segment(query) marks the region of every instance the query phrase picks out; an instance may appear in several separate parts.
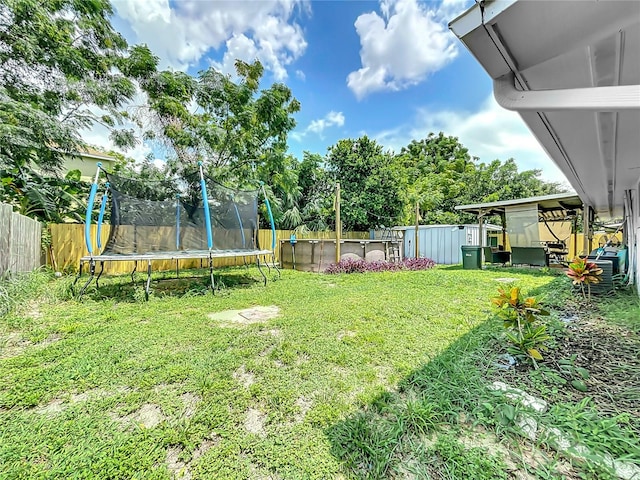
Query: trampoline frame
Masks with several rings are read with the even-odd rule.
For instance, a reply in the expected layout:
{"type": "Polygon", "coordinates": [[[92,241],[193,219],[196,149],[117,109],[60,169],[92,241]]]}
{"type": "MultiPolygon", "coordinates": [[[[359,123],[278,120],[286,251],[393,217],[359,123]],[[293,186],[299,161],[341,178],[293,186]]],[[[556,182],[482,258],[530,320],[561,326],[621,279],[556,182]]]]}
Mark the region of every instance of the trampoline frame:
{"type": "MultiPolygon", "coordinates": [[[[99,288],[99,281],[104,271],[104,264],[108,262],[116,262],[131,261],[135,262],[131,277],[133,282],[139,261],[147,261],[147,278],[145,284],[145,300],[149,299],[153,261],[176,261],[176,274],[179,275],[178,261],[200,259],[202,269],[202,260],[207,259],[209,271],[211,293],[215,293],[216,287],[213,272],[214,258],[244,258],[246,263],[246,257],[254,257],[265,286],[267,282],[267,278],[261,266],[260,256],[271,255],[272,263],[280,279],[281,273],[275,260],[275,227],[269,201],[262,182],[261,186],[270,220],[272,235],[272,249],[233,249],[219,250],[213,249],[212,234],[206,188],[202,166],[202,162],[198,162],[203,199],[203,205],[206,213],[205,218],[208,250],[186,250],[124,254],[102,254],[94,255],[90,237],[91,216],[97,190],[100,171],[102,167],[101,163],[97,164],[97,172],[91,190],[85,220],[85,242],[89,255],[80,258],[78,273],[71,287],[73,293],[75,296],[75,286],[82,276],[84,264],[88,263],[89,277],[78,293],[78,300],[82,297],[95,277],[96,288],[99,288]],[[96,266],[99,262],[100,269],[96,277],[96,266]]],[[[103,218],[106,201],[106,192],[102,199],[99,219],[103,218]]],[[[101,249],[100,238],[100,229],[101,223],[99,223],[97,236],[98,248],[101,249]]],[[[270,273],[271,266],[265,259],[265,263],[270,273]]],[[[109,182],[105,188],[109,190],[109,182]]]]}
{"type": "MultiPolygon", "coordinates": [[[[105,263],[111,262],[134,261],[135,265],[131,274],[132,282],[134,282],[134,275],[137,270],[138,261],[147,261],[147,278],[145,284],[145,300],[148,300],[151,289],[152,261],[176,261],[176,273],[178,273],[178,260],[207,259],[209,271],[211,292],[215,293],[216,287],[213,272],[213,261],[217,258],[238,258],[255,257],[256,264],[266,287],[267,277],[262,268],[260,256],[274,255],[272,250],[260,250],[238,249],[231,250],[161,252],[142,254],[130,254],[85,256],[80,259],[79,270],[71,289],[73,289],[82,276],[84,265],[88,263],[89,269],[89,277],[78,292],[78,300],[82,297],[95,277],[96,288],[99,288],[99,280],[103,273],[105,263]],[[99,272],[96,277],[96,266],[99,262],[100,266],[99,272]]],[[[272,263],[280,279],[281,273],[276,262],[272,263]]],[[[265,260],[269,273],[271,267],[265,260]]]]}

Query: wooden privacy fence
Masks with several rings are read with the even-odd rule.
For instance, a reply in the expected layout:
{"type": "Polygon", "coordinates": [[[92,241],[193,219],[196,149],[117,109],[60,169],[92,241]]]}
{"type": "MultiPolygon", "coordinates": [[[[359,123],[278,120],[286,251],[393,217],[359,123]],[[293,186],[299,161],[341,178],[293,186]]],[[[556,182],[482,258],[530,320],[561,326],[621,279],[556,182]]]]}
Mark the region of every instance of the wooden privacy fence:
{"type": "MultiPolygon", "coordinates": [[[[49,226],[51,234],[51,253],[49,261],[59,270],[77,270],[81,257],[88,255],[84,238],[84,224],[53,224],[49,226]]],[[[104,272],[113,274],[122,273],[130,273],[135,266],[133,261],[105,263],[104,272]]],[[[331,231],[296,233],[296,237],[300,239],[328,239],[335,238],[335,233],[331,231]]],[[[268,229],[260,229],[258,233],[258,241],[261,248],[271,249],[272,241],[272,231],[268,229]]],[[[214,259],[214,266],[218,267],[244,265],[242,257],[214,259]]],[[[166,260],[157,260],[152,262],[154,271],[171,270],[176,268],[176,261],[166,260]]],[[[294,231],[290,230],[276,230],[276,243],[275,254],[278,261],[280,239],[288,240],[294,231]]],[[[200,260],[179,260],[178,266],[182,269],[199,267],[201,264],[200,260]]],[[[369,232],[349,232],[342,235],[342,238],[369,239],[369,232]]],[[[101,229],[101,243],[103,247],[107,242],[110,230],[110,225],[103,225],[101,229]]],[[[98,225],[91,225],[91,239],[95,238],[98,225]]],[[[95,252],[99,251],[94,241],[93,248],[95,252]]]]}
{"type": "Polygon", "coordinates": [[[29,272],[41,266],[41,224],[37,221],[13,212],[12,207],[6,204],[0,203],[0,275],[10,272],[12,273],[29,272]]]}

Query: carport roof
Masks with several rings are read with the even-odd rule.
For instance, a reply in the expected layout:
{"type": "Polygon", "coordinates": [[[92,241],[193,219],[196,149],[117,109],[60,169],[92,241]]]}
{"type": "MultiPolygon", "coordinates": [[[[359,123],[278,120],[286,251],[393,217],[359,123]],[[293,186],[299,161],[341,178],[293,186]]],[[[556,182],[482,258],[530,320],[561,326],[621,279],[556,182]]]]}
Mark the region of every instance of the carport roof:
{"type": "Polygon", "coordinates": [[[516,206],[520,206],[537,204],[539,213],[547,220],[564,220],[567,216],[567,212],[573,210],[581,210],[583,206],[581,199],[577,194],[562,193],[563,194],[557,194],[519,199],[456,206],[455,210],[478,215],[483,214],[487,216],[504,214],[507,207],[516,206]]]}

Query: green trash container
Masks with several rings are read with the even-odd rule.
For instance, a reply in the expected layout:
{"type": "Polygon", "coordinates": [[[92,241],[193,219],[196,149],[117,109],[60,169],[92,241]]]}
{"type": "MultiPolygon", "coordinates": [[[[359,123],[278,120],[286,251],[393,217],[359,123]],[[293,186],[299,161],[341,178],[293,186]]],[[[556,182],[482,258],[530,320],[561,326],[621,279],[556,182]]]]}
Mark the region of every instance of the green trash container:
{"type": "Polygon", "coordinates": [[[463,269],[482,269],[482,249],[480,246],[468,245],[461,246],[462,251],[463,265],[463,269]]]}

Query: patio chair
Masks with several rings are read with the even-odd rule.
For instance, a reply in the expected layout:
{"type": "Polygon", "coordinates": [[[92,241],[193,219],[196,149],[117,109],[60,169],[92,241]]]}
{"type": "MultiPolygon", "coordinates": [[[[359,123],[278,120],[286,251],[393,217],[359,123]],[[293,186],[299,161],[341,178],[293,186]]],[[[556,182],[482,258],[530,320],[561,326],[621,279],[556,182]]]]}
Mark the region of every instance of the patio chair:
{"type": "Polygon", "coordinates": [[[514,246],[510,248],[512,249],[511,261],[511,265],[518,265],[543,266],[548,266],[548,258],[549,256],[544,247],[518,247],[514,246]]]}
{"type": "Polygon", "coordinates": [[[486,264],[487,263],[496,264],[500,264],[504,267],[510,260],[511,252],[507,251],[494,249],[494,248],[486,245],[483,249],[486,264]]]}

